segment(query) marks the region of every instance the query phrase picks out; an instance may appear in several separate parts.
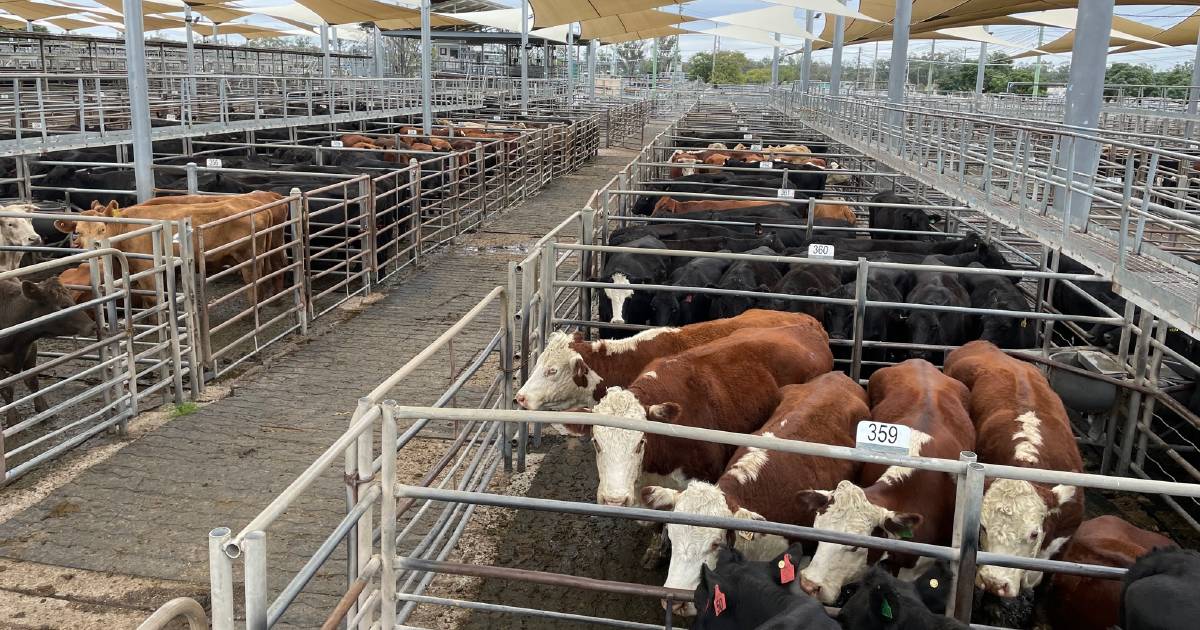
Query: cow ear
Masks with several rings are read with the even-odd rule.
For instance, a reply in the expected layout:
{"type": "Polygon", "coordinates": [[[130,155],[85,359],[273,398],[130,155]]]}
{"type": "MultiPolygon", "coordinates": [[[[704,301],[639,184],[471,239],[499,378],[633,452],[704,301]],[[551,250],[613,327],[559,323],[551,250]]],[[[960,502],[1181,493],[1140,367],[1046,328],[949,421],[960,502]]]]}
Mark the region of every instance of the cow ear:
{"type": "Polygon", "coordinates": [[[680,492],[674,489],[657,486],[647,486],[642,488],[641,495],[643,504],[653,509],[664,510],[673,510],[680,492]]]}
{"type": "Polygon", "coordinates": [[[651,420],[668,423],[673,423],[677,420],[681,413],[681,406],[673,402],[669,402],[651,406],[648,410],[647,417],[651,420]]]}
{"type": "Polygon", "coordinates": [[[814,517],[818,513],[825,509],[831,502],[831,496],[828,491],[808,490],[803,490],[796,493],[795,498],[802,511],[814,517]]]}
{"type": "Polygon", "coordinates": [[[119,215],[119,206],[116,200],[112,200],[103,208],[102,213],[109,216],[115,217],[119,215]]]}
{"type": "Polygon", "coordinates": [[[77,223],[74,221],[55,220],[53,224],[56,230],[65,234],[71,234],[75,232],[77,223]]]}
{"type": "Polygon", "coordinates": [[[758,513],[747,509],[743,507],[739,507],[737,511],[733,514],[734,518],[750,520],[766,521],[765,517],[758,513]]]}
{"type": "Polygon", "coordinates": [[[102,211],[104,206],[97,200],[93,199],[91,203],[89,208],[91,211],[98,212],[102,211]]]}
{"type": "Polygon", "coordinates": [[[914,536],[914,530],[920,525],[923,520],[921,515],[913,513],[898,513],[890,516],[885,519],[883,523],[883,527],[889,534],[901,539],[912,539],[914,536]]]}
{"type": "Polygon", "coordinates": [[[26,281],[22,281],[21,285],[22,293],[28,300],[36,301],[42,298],[43,292],[41,287],[37,283],[26,281]]]}
{"type": "Polygon", "coordinates": [[[876,616],[890,622],[895,620],[898,616],[897,606],[898,601],[889,590],[881,587],[872,588],[871,599],[871,609],[876,616]]]}
{"type": "Polygon", "coordinates": [[[582,331],[575,331],[572,337],[572,341],[575,343],[581,343],[584,341],[584,337],[582,331]]]}
{"type": "Polygon", "coordinates": [[[1062,508],[1067,503],[1073,500],[1077,491],[1077,487],[1060,484],[1052,487],[1051,492],[1052,500],[1056,500],[1056,504],[1048,506],[1051,511],[1056,511],[1062,508]]]}
{"type": "Polygon", "coordinates": [[[587,383],[587,378],[589,371],[589,369],[582,357],[576,356],[572,360],[572,367],[573,377],[576,383],[587,383]]]}

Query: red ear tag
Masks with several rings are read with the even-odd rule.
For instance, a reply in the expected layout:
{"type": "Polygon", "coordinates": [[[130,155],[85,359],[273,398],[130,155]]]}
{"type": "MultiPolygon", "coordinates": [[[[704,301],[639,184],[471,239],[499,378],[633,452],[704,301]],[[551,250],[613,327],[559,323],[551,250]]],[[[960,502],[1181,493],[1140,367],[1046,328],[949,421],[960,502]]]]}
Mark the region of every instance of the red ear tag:
{"type": "Polygon", "coordinates": [[[780,576],[780,583],[784,585],[788,584],[795,580],[795,568],[791,561],[790,556],[785,553],[782,560],[779,562],[780,576]]]}
{"type": "Polygon", "coordinates": [[[721,590],[719,585],[714,586],[714,594],[713,599],[715,616],[719,616],[726,608],[726,602],[725,595],[721,590]]]}

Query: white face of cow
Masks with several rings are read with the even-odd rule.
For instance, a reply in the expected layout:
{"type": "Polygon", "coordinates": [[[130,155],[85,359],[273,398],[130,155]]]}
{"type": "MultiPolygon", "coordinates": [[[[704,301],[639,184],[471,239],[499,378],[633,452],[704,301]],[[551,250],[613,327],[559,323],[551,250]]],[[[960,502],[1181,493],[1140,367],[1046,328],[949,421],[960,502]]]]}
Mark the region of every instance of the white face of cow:
{"type": "Polygon", "coordinates": [[[521,407],[531,410],[563,410],[575,407],[590,407],[594,402],[593,393],[602,378],[589,368],[580,354],[571,348],[571,337],[561,331],[550,334],[547,345],[530,371],[527,380],[517,392],[516,401],[521,407]]]}
{"type": "MultiPolygon", "coordinates": [[[[605,288],[604,292],[607,298],[610,300],[612,309],[611,322],[621,324],[625,323],[623,315],[624,303],[633,296],[633,290],[627,289],[605,288]]],[[[630,286],[631,284],[628,277],[621,273],[613,274],[613,284],[630,286]]]]}
{"type": "MultiPolygon", "coordinates": [[[[31,219],[15,217],[0,217],[0,245],[11,246],[31,246],[40,245],[42,241],[35,230],[31,219]]],[[[0,261],[7,257],[13,260],[0,263],[0,271],[11,270],[6,267],[16,268],[22,256],[21,252],[1,252],[0,261]]],[[[24,205],[0,207],[0,210],[10,212],[30,212],[32,207],[24,205]]]]}
{"type": "MultiPolygon", "coordinates": [[[[667,578],[663,587],[693,591],[699,583],[702,565],[715,569],[718,550],[726,539],[726,530],[715,528],[676,524],[667,524],[666,531],[671,543],[671,557],[667,578]]],[[[679,512],[721,517],[763,520],[762,516],[744,508],[730,509],[726,494],[715,485],[700,481],[691,481],[685,490],[681,491],[657,486],[648,486],[642,490],[642,500],[648,507],[679,512]]],[[[694,604],[685,606],[677,606],[677,612],[688,615],[695,615],[694,604]]]]}
{"type": "MultiPolygon", "coordinates": [[[[637,481],[641,473],[647,439],[644,432],[597,425],[592,428],[592,435],[599,481],[597,492],[597,503],[604,505],[625,506],[635,505],[637,500],[637,481]]],[[[604,398],[592,409],[596,413],[640,420],[647,420],[646,410],[633,393],[618,387],[609,388],[604,398]]]]}
{"type": "MultiPolygon", "coordinates": [[[[1048,557],[1056,552],[1064,541],[1054,541],[1042,552],[1046,534],[1045,521],[1064,503],[1072,499],[1077,488],[1060,485],[1051,490],[1053,505],[1048,505],[1031,482],[1019,480],[996,479],[985,493],[981,513],[980,547],[983,551],[1023,557],[1048,557]]],[[[1001,597],[1016,597],[1022,589],[1032,588],[1041,582],[1041,572],[993,566],[981,566],[977,574],[975,585],[1001,597]]]]}
{"type": "MultiPolygon", "coordinates": [[[[911,530],[919,524],[921,517],[910,514],[898,514],[873,504],[868,500],[863,489],[848,481],[841,481],[834,491],[810,491],[807,495],[810,504],[820,509],[814,520],[814,528],[867,536],[871,536],[879,527],[898,537],[912,537],[911,530]]],[[[810,564],[800,572],[802,588],[829,606],[836,602],[844,586],[860,578],[868,569],[868,549],[826,542],[820,542],[810,564]]]]}

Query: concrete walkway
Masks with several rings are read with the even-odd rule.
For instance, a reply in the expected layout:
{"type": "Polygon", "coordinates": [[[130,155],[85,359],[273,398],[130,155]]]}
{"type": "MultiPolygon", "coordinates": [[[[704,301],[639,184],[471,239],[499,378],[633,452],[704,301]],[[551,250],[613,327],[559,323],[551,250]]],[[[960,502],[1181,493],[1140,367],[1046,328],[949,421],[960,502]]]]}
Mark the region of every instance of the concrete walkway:
{"type": "MultiPolygon", "coordinates": [[[[236,380],[231,393],[192,414],[168,420],[82,472],[0,525],[0,557],[11,562],[0,566],[0,576],[18,574],[5,566],[21,567],[21,580],[0,579],[0,628],[70,627],[123,628],[174,595],[205,596],[208,575],[206,535],[216,525],[240,529],[344,431],[356,400],[430,342],[505,277],[508,261],[520,259],[529,245],[576,209],[633,157],[630,151],[603,151],[596,161],[576,173],[556,178],[543,192],[489,222],[482,232],[467,236],[395,287],[379,301],[236,380]],[[90,572],[130,586],[86,595],[64,585],[90,572]],[[54,608],[52,619],[35,618],[34,611],[54,608]],[[154,594],[139,600],[131,590],[154,594]],[[104,606],[117,611],[105,617],[104,606]]],[[[346,513],[340,470],[332,470],[271,529],[268,547],[273,597],[346,513]]],[[[278,627],[318,627],[343,591],[344,550],[340,550],[330,562],[328,575],[318,575],[278,627]]],[[[430,404],[449,383],[449,370],[407,381],[402,395],[413,404],[430,404]]],[[[490,334],[481,330],[468,332],[469,344],[478,348],[490,334]]],[[[469,357],[459,356],[459,369],[469,357]]]]}

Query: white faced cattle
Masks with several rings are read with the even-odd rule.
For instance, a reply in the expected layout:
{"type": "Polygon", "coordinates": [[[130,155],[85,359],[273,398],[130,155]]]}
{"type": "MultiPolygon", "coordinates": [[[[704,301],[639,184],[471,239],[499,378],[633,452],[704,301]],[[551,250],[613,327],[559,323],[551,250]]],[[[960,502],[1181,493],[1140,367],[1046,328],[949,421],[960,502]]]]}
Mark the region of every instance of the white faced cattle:
{"type": "MultiPolygon", "coordinates": [[[[24,247],[40,245],[42,240],[35,230],[31,219],[18,217],[0,217],[0,247],[24,247]]],[[[19,267],[24,253],[19,251],[0,251],[0,272],[13,270],[19,267]]],[[[0,206],[0,212],[11,212],[30,213],[34,212],[34,207],[26,203],[6,206],[0,206]]]]}
{"type": "MultiPolygon", "coordinates": [[[[970,387],[970,410],[978,436],[976,450],[981,462],[1002,465],[1079,472],[1083,466],[1064,405],[1037,368],[1007,355],[990,342],[976,340],[948,354],[945,372],[970,387]]],[[[1078,527],[1083,514],[1083,493],[1072,486],[1044,484],[998,478],[986,486],[981,516],[980,544],[984,551],[1026,557],[1048,558],[1054,555],[1078,527]]],[[[978,571],[977,585],[1000,597],[1016,597],[1023,588],[1032,588],[1041,581],[1042,573],[986,565],[978,571]]]]}
{"type": "MultiPolygon", "coordinates": [[[[843,480],[832,492],[810,491],[799,496],[801,502],[816,513],[814,524],[818,528],[867,536],[884,536],[940,545],[950,543],[956,491],[955,479],[945,473],[894,466],[865,465],[862,474],[864,481],[877,480],[865,489],[843,480]]],[[[967,411],[968,395],[966,388],[924,360],[914,359],[875,372],[868,385],[873,420],[912,427],[909,455],[952,459],[974,446],[974,431],[967,411]]],[[[859,578],[869,566],[869,558],[879,555],[866,549],[821,541],[811,563],[801,573],[801,587],[828,605],[837,601],[843,587],[859,578]]],[[[909,556],[889,557],[889,564],[904,570],[903,576],[914,579],[931,564],[909,556]]]]}
{"type": "MultiPolygon", "coordinates": [[[[793,498],[803,490],[832,488],[841,480],[857,477],[860,465],[856,462],[765,450],[752,447],[739,447],[715,485],[694,480],[682,491],[650,485],[642,490],[642,502],[653,508],[726,517],[759,519],[810,526],[814,515],[793,498]]],[[[769,437],[853,447],[855,428],[858,421],[869,417],[866,394],[858,384],[841,372],[831,372],[817,377],[806,383],[787,386],[781,389],[782,400],[769,420],[753,433],[769,437]]],[[[670,523],[666,528],[671,542],[671,561],[665,587],[695,589],[702,565],[715,566],[717,550],[732,535],[724,530],[670,523]]],[[[766,560],[770,555],[752,560],[766,560]]]]}
{"type": "MultiPolygon", "coordinates": [[[[803,324],[777,328],[741,330],[719,340],[651,363],[627,390],[612,387],[594,410],[599,413],[742,433],[756,430],[768,419],[781,400],[780,387],[807,381],[832,369],[832,357],[824,330],[812,317],[794,315],[807,321],[803,324]]],[[[735,447],[596,425],[593,432],[599,478],[597,502],[610,505],[633,505],[638,501],[638,475],[644,473],[672,478],[676,487],[683,478],[715,482],[723,471],[735,447]]]]}
{"type": "Polygon", "coordinates": [[[590,407],[601,398],[608,387],[628,387],[651,360],[672,355],[722,338],[737,330],[748,328],[765,328],[800,324],[811,320],[788,313],[754,309],[735,317],[690,325],[682,328],[657,328],[643,331],[627,339],[586,342],[578,332],[573,338],[562,332],[552,333],[546,347],[529,373],[529,377],[516,394],[515,402],[523,408],[531,410],[562,410],[579,407],[590,407]]]}

